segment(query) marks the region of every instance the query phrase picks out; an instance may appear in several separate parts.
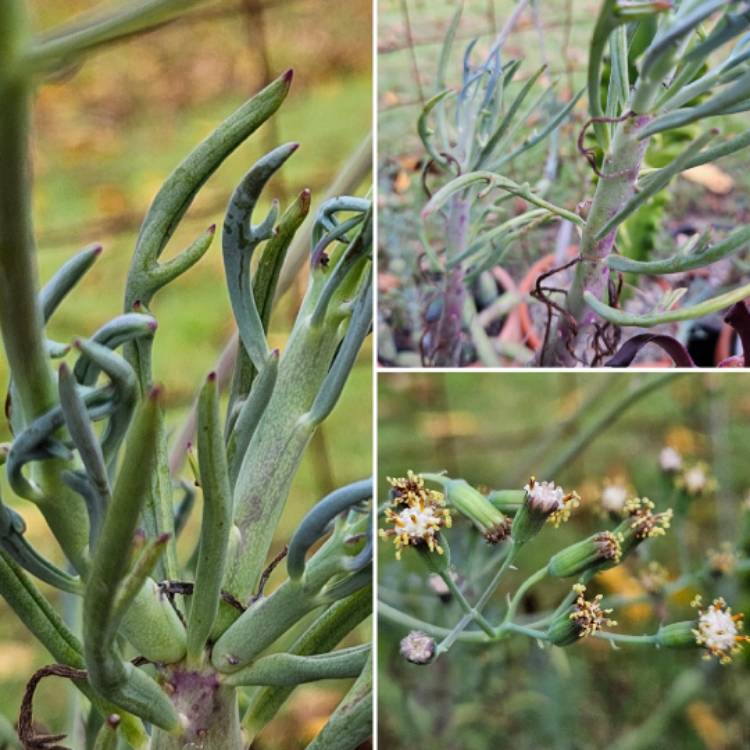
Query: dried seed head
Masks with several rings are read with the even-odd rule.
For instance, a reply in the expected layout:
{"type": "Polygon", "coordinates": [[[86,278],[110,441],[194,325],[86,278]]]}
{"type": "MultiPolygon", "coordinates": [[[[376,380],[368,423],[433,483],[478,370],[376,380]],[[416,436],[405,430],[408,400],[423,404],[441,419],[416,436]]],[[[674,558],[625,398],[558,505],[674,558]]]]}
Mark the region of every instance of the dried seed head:
{"type": "Polygon", "coordinates": [[[723,665],[732,661],[733,656],[740,652],[744,643],[750,641],[750,637],[742,634],[744,616],[740,614],[734,614],[723,598],[716,598],[707,609],[701,609],[701,598],[697,596],[692,605],[700,609],[697,627],[692,631],[697,644],[701,646],[707,651],[705,658],[716,657],[723,665]]]}
{"type": "Polygon", "coordinates": [[[400,643],[400,653],[406,660],[414,664],[423,665],[428,664],[434,659],[436,647],[434,639],[420,631],[411,631],[400,643]]]}

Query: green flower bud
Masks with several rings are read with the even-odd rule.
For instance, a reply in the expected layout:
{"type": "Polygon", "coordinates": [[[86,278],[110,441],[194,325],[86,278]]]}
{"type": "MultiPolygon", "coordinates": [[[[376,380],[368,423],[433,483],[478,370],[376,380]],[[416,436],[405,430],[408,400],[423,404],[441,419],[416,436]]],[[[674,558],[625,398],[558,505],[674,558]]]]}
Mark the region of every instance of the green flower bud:
{"type": "Polygon", "coordinates": [[[552,622],[547,631],[547,637],[550,642],[561,647],[570,645],[606,627],[616,626],[617,622],[607,617],[613,610],[601,608],[602,595],[598,594],[593,600],[586,600],[584,596],[586,589],[582,584],[577,584],[573,588],[577,595],[576,601],[572,607],[560,615],[552,622]]]}
{"type": "Polygon", "coordinates": [[[658,643],[661,647],[671,648],[699,648],[695,633],[698,623],[695,621],[681,621],[662,626],[657,633],[658,643]]]}
{"type": "Polygon", "coordinates": [[[526,494],[523,505],[519,509],[514,518],[511,531],[514,542],[519,545],[524,544],[536,535],[549,519],[556,527],[569,518],[571,510],[579,505],[580,499],[575,492],[567,493],[553,482],[538,482],[533,476],[524,488],[526,494]]]}
{"type": "Polygon", "coordinates": [[[577,576],[588,571],[593,572],[613,567],[619,563],[622,555],[619,537],[610,531],[603,531],[572,545],[560,551],[551,558],[548,567],[550,575],[563,578],[577,576]]]}
{"type": "Polygon", "coordinates": [[[492,504],[485,496],[462,479],[451,479],[445,478],[444,485],[447,503],[472,521],[489,543],[494,544],[501,542],[509,536],[511,523],[509,519],[492,504]]]}

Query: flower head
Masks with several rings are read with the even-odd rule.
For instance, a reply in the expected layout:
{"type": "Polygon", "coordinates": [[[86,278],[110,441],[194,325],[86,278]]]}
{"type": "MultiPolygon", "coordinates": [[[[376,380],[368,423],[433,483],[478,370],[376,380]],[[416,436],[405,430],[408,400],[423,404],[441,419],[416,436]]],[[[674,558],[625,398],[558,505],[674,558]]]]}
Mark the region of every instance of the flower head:
{"type": "Polygon", "coordinates": [[[708,466],[705,462],[697,462],[689,467],[685,468],[676,480],[677,486],[684,490],[684,492],[691,496],[696,496],[709,494],[715,490],[716,486],[716,480],[712,475],[708,466]]]}
{"type": "Polygon", "coordinates": [[[598,594],[591,601],[585,598],[586,587],[582,584],[577,584],[572,588],[576,595],[575,603],[569,611],[559,616],[550,626],[547,635],[551,642],[559,646],[570,645],[585,637],[593,634],[607,627],[617,626],[617,622],[607,617],[613,610],[601,608],[602,595],[598,594]]]}
{"type": "Polygon", "coordinates": [[[699,596],[695,598],[693,605],[699,608],[699,616],[697,626],[693,631],[697,644],[701,646],[707,651],[706,658],[715,657],[723,664],[731,662],[733,656],[741,650],[743,643],[750,641],[750,637],[740,634],[743,627],[743,614],[734,614],[723,598],[717,598],[705,609],[701,609],[701,601],[699,596]]]}
{"type": "Polygon", "coordinates": [[[576,584],[573,588],[577,595],[573,610],[568,617],[574,622],[579,632],[578,637],[584,637],[590,635],[606,627],[613,627],[618,624],[607,616],[612,613],[613,609],[602,609],[600,605],[603,595],[598,593],[591,601],[585,598],[586,587],[582,584],[576,584]]]}
{"type": "Polygon", "coordinates": [[[576,492],[566,493],[563,488],[550,481],[537,482],[534,476],[529,481],[524,487],[526,493],[524,503],[515,516],[512,528],[512,535],[515,541],[520,544],[524,543],[537,534],[547,520],[556,527],[568,520],[573,509],[580,505],[580,498],[576,492]]]}
{"type": "Polygon", "coordinates": [[[662,565],[656,561],[651,561],[645,569],[640,573],[639,578],[641,584],[647,592],[654,595],[661,593],[669,580],[669,574],[667,569],[662,565]]]}
{"type": "Polygon", "coordinates": [[[731,543],[726,542],[721,545],[719,550],[710,549],[707,554],[707,563],[710,574],[716,577],[730,575],[734,570],[738,561],[737,554],[731,543]]]}
{"type": "Polygon", "coordinates": [[[627,542],[629,550],[637,543],[646,539],[665,535],[667,530],[670,526],[673,513],[671,509],[660,512],[655,512],[655,505],[649,498],[634,498],[626,502],[624,509],[627,516],[618,529],[623,535],[623,541],[627,542]]]}
{"type": "Polygon", "coordinates": [[[668,473],[678,472],[682,468],[683,462],[682,455],[674,448],[670,446],[666,446],[660,451],[659,462],[662,470],[668,473]]]}
{"type": "Polygon", "coordinates": [[[603,488],[601,494],[601,504],[603,509],[608,512],[617,514],[621,514],[628,499],[631,493],[627,484],[619,477],[614,479],[605,479],[603,488]]]}
{"type": "Polygon", "coordinates": [[[433,503],[438,504],[443,504],[443,495],[441,492],[427,488],[423,477],[409,470],[406,477],[396,478],[388,477],[387,480],[391,487],[391,500],[394,505],[400,505],[402,504],[412,506],[417,504],[421,501],[427,504],[433,503]]]}
{"type": "Polygon", "coordinates": [[[438,541],[438,534],[442,528],[449,528],[452,522],[450,511],[444,507],[443,494],[425,488],[422,477],[409,472],[407,479],[388,479],[393,489],[393,502],[397,509],[385,509],[386,520],[393,526],[388,529],[381,529],[380,534],[383,539],[393,538],[396,549],[396,557],[400,559],[401,550],[408,546],[425,547],[431,552],[444,553],[438,541]]]}
{"type": "Polygon", "coordinates": [[[436,645],[434,639],[420,631],[412,631],[400,641],[400,653],[406,660],[414,664],[422,665],[429,664],[433,659],[435,655],[436,645]]]}

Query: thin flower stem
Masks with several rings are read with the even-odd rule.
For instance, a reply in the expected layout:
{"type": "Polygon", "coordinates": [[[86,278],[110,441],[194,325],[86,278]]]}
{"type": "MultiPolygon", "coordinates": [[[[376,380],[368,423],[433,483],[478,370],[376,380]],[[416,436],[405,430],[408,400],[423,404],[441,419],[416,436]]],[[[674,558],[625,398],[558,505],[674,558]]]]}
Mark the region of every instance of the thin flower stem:
{"type": "Polygon", "coordinates": [[[509,622],[501,626],[498,634],[508,632],[516,633],[540,640],[544,641],[548,640],[547,634],[530,626],[525,626],[510,622],[509,622]]]}
{"type": "Polygon", "coordinates": [[[441,642],[436,646],[436,657],[440,656],[448,651],[456,640],[463,632],[473,618],[472,615],[466,614],[461,619],[441,642]]]}
{"type": "Polygon", "coordinates": [[[490,583],[481,596],[476,606],[476,611],[481,611],[497,589],[505,573],[514,561],[518,551],[518,547],[513,541],[508,553],[497,573],[493,578],[490,583]]]}
{"type": "Polygon", "coordinates": [[[515,616],[518,608],[526,592],[544,578],[548,572],[548,566],[545,566],[525,580],[519,587],[510,601],[505,617],[501,626],[501,629],[508,624],[511,623],[515,616]]]}
{"type": "Polygon", "coordinates": [[[446,572],[441,572],[440,576],[465,613],[466,616],[461,621],[467,620],[461,629],[465,628],[472,619],[490,636],[494,636],[495,630],[492,626],[481,613],[481,608],[479,605],[475,608],[470,605],[450,574],[446,572]]]}
{"type": "MultiPolygon", "coordinates": [[[[379,600],[377,607],[378,614],[383,617],[392,622],[410,629],[414,629],[422,631],[427,634],[436,637],[446,637],[450,635],[452,630],[439,626],[427,622],[411,616],[379,600]]],[[[467,631],[465,630],[456,636],[456,640],[464,642],[479,643],[488,643],[490,640],[485,633],[477,631],[467,631]]]]}
{"type": "Polygon", "coordinates": [[[658,643],[658,638],[657,634],[649,635],[632,635],[598,631],[592,634],[593,637],[609,641],[615,643],[621,642],[638,645],[654,645],[658,643]]]}

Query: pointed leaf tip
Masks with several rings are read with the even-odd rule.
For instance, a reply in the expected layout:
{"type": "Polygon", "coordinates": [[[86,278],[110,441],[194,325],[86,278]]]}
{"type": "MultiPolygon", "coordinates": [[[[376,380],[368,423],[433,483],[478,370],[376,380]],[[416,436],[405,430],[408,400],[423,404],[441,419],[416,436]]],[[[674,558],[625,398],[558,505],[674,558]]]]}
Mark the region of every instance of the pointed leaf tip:
{"type": "Polygon", "coordinates": [[[214,234],[216,231],[217,226],[216,223],[214,223],[208,227],[207,232],[211,234],[214,234]]]}
{"type": "Polygon", "coordinates": [[[288,85],[291,84],[294,75],[294,71],[291,67],[283,74],[282,78],[284,82],[288,85]]]}
{"type": "Polygon", "coordinates": [[[207,379],[209,382],[213,382],[216,380],[217,376],[216,372],[214,371],[213,371],[208,374],[207,379]]]}

